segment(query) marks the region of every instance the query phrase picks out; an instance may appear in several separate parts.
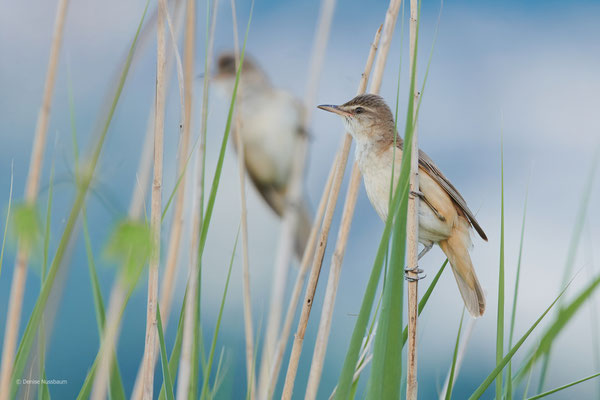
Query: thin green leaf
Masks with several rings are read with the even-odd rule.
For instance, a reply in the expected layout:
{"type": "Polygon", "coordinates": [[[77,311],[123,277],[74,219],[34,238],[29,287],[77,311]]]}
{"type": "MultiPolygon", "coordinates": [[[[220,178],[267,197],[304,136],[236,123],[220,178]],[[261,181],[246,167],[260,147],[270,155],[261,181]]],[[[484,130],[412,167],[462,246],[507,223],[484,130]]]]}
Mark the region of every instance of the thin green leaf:
{"type": "Polygon", "coordinates": [[[235,241],[234,246],[230,260],[229,268],[223,293],[215,330],[207,363],[207,367],[203,371],[204,375],[201,398],[203,400],[208,397],[210,390],[209,380],[217,341],[224,308],[225,302],[227,296],[229,283],[234,259],[239,236],[239,228],[235,241]]]}
{"type": "MultiPolygon", "coordinates": [[[[168,364],[169,364],[169,373],[171,377],[176,376],[180,359],[181,353],[183,331],[184,311],[186,302],[187,292],[187,287],[184,294],[183,301],[178,322],[177,331],[175,341],[168,364]]],[[[165,400],[165,384],[164,379],[159,394],[159,400],[165,400]]]]}
{"type": "Polygon", "coordinates": [[[450,400],[452,392],[453,386],[456,367],[460,339],[463,322],[465,310],[463,306],[463,309],[459,325],[453,356],[450,373],[448,383],[445,399],[450,400]]]}
{"type": "Polygon", "coordinates": [[[98,162],[104,142],[130,68],[131,62],[141,27],[143,23],[149,4],[149,0],[147,0],[139,25],[129,50],[128,56],[120,77],[113,100],[107,115],[97,143],[93,151],[85,172],[81,177],[74,202],[66,222],[64,230],[44,284],[33,310],[20,343],[15,359],[11,381],[10,395],[12,399],[16,394],[16,379],[22,375],[33,342],[57,273],[65,255],[80,212],[82,207],[98,162]]]}
{"type": "Polygon", "coordinates": [[[479,399],[496,377],[502,371],[504,367],[512,358],[525,341],[562,296],[568,288],[571,282],[569,282],[565,288],[564,288],[550,305],[526,332],[508,352],[496,367],[480,385],[469,398],[469,400],[479,399]]]}
{"type": "Polygon", "coordinates": [[[581,383],[590,380],[599,376],[600,376],[600,372],[595,374],[579,380],[560,387],[551,390],[537,395],[529,398],[528,400],[532,400],[539,399],[563,390],[581,383]]]}
{"type": "Polygon", "coordinates": [[[157,319],[157,325],[160,348],[161,358],[162,371],[163,375],[163,381],[165,385],[165,391],[167,400],[173,400],[175,399],[173,391],[173,383],[169,369],[169,364],[167,360],[167,356],[165,343],[164,338],[162,322],[160,312],[160,308],[157,302],[157,309],[156,313],[157,319]]]}

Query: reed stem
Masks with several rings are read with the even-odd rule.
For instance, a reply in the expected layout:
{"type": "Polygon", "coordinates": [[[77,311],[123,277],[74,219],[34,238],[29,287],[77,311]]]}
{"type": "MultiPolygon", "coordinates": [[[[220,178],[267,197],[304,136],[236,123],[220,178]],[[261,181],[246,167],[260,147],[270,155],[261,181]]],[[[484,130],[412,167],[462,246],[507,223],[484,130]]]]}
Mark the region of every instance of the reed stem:
{"type": "MultiPolygon", "coordinates": [[[[28,175],[25,188],[25,202],[31,206],[35,205],[39,190],[40,178],[46,141],[53,92],[55,84],[57,69],[67,10],[68,0],[59,0],[56,14],[44,89],[42,103],[38,116],[32,150],[28,175]]],[[[18,334],[27,274],[28,255],[28,248],[23,243],[19,243],[14,268],[8,307],[0,371],[0,388],[9,388],[18,334]]],[[[0,400],[7,400],[11,390],[0,390],[0,400]]]]}
{"type": "MultiPolygon", "coordinates": [[[[418,391],[417,374],[417,340],[418,298],[418,274],[410,270],[418,268],[418,217],[419,201],[418,197],[409,195],[407,215],[407,264],[409,271],[408,291],[408,338],[407,361],[407,400],[416,400],[418,391]]],[[[410,24],[409,28],[410,36],[410,73],[416,81],[416,67],[417,63],[416,56],[418,20],[418,0],[410,0],[410,24]]],[[[415,109],[411,147],[411,163],[409,189],[410,193],[419,190],[418,171],[418,153],[417,114],[415,109]]],[[[419,98],[418,88],[414,88],[414,104],[418,104],[419,98]]]]}

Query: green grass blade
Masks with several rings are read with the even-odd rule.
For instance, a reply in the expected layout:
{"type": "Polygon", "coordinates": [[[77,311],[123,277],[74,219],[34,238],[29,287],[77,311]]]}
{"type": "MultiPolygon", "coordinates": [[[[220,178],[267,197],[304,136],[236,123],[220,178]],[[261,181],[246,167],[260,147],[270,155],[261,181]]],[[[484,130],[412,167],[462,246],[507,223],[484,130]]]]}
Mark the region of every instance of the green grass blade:
{"type": "Polygon", "coordinates": [[[529,359],[523,370],[524,371],[531,367],[534,362],[540,357],[549,353],[549,349],[554,341],[560,333],[568,324],[575,315],[582,307],[588,299],[590,299],[600,284],[600,273],[589,283],[587,287],[582,290],[574,299],[559,312],[555,320],[547,329],[542,337],[538,348],[529,359]]]}
{"type": "Polygon", "coordinates": [[[248,35],[252,16],[254,3],[252,3],[240,57],[239,64],[234,85],[232,97],[230,104],[225,130],[221,144],[218,160],[205,213],[204,215],[198,251],[200,261],[204,248],[213,210],[218,187],[219,185],[224,158],[232,123],[235,102],[236,100],[241,70],[243,63],[248,35]]]}
{"type": "Polygon", "coordinates": [[[537,395],[529,398],[528,400],[533,400],[542,398],[555,393],[571,387],[584,382],[600,376],[600,372],[595,374],[579,380],[560,387],[551,390],[537,395]]]}
{"type": "MultiPolygon", "coordinates": [[[[588,177],[587,181],[584,187],[585,189],[581,201],[572,235],[566,260],[562,283],[564,283],[571,274],[575,259],[577,250],[581,237],[586,218],[590,196],[598,163],[600,159],[600,146],[596,152],[588,177]]],[[[551,346],[546,349],[547,354],[543,358],[542,370],[539,381],[538,387],[538,391],[541,392],[544,385],[548,370],[551,350],[551,346]]],[[[562,310],[562,304],[560,304],[559,310],[562,310]]]]}
{"type": "MultiPolygon", "coordinates": [[[[448,263],[448,260],[446,259],[440,268],[426,291],[419,302],[418,309],[418,316],[420,316],[422,312],[438,282],[444,270],[448,263]]],[[[408,335],[408,326],[405,326],[403,333],[403,347],[407,341],[408,335]]]]}
{"type": "Polygon", "coordinates": [[[98,162],[103,145],[126,79],[128,74],[139,33],[149,5],[149,1],[147,1],[135,35],[130,47],[128,57],[120,77],[115,94],[97,143],[94,149],[85,173],[80,180],[76,196],[64,228],[56,253],[41,291],[28,322],[19,346],[13,367],[10,392],[11,398],[15,396],[17,387],[14,383],[22,375],[28,357],[51,290],[59,268],[65,255],[80,212],[82,207],[98,162]]]}
{"type": "Polygon", "coordinates": [[[166,348],[164,338],[162,322],[160,314],[160,308],[157,303],[157,309],[156,313],[157,317],[157,325],[160,348],[161,358],[162,371],[163,375],[163,380],[165,387],[165,391],[167,400],[173,400],[175,399],[173,391],[173,383],[169,369],[169,364],[167,360],[166,348]]]}
{"type": "MultiPolygon", "coordinates": [[[[503,358],[504,344],[504,281],[505,277],[504,266],[504,197],[504,175],[503,152],[503,138],[501,132],[501,218],[500,241],[499,271],[498,290],[497,330],[496,331],[496,364],[499,365],[503,358]]],[[[502,373],[498,373],[496,381],[496,399],[502,399],[502,373]]]]}
{"type": "Polygon", "coordinates": [[[568,288],[571,282],[565,287],[550,305],[526,332],[508,352],[501,361],[497,364],[495,368],[468,399],[471,400],[479,399],[492,382],[495,380],[497,375],[500,374],[503,369],[522,345],[552,308],[559,300],[568,288]]]}
{"type": "MultiPolygon", "coordinates": [[[[181,353],[183,330],[184,313],[186,301],[187,293],[187,288],[186,288],[183,299],[183,301],[178,322],[177,331],[175,341],[168,364],[169,366],[169,373],[171,377],[176,376],[178,368],[181,353]]],[[[165,385],[164,380],[160,390],[158,400],[165,400],[165,385]]]]}
{"type": "MultiPolygon", "coordinates": [[[[520,240],[516,274],[512,308],[508,347],[512,347],[517,308],[518,292],[520,279],[521,265],[523,249],[525,225],[526,220],[529,184],[530,180],[529,179],[526,188],[524,205],[522,223],[520,236],[520,240]]],[[[512,400],[512,360],[508,363],[507,374],[507,387],[506,392],[507,400],[512,400]]]]}
{"type": "Polygon", "coordinates": [[[10,218],[12,201],[13,184],[14,176],[13,167],[13,163],[11,163],[11,178],[10,183],[9,198],[6,216],[3,236],[1,249],[0,252],[0,278],[1,276],[3,261],[4,252],[6,240],[8,227],[10,218]]]}
{"type": "MultiPolygon", "coordinates": [[[[372,270],[354,329],[338,383],[338,388],[336,394],[336,399],[346,399],[350,397],[354,373],[362,342],[372,309],[375,295],[380,277],[384,258],[394,219],[400,212],[401,202],[406,202],[408,198],[408,177],[410,162],[410,157],[403,157],[399,181],[393,197],[393,205],[390,209],[372,270]]],[[[388,299],[383,302],[389,306],[386,310],[387,316],[381,315],[379,319],[385,318],[384,326],[379,326],[376,333],[372,372],[369,387],[369,395],[379,393],[395,393],[399,394],[400,372],[397,366],[386,372],[386,377],[378,377],[376,371],[381,371],[392,359],[386,360],[385,350],[390,341],[383,336],[389,331],[397,331],[396,339],[400,336],[401,329],[395,324],[389,324],[392,295],[390,290],[388,299]],[[391,387],[384,388],[382,383],[387,382],[394,376],[398,377],[397,383],[392,383],[391,387]]],[[[405,131],[405,148],[411,148],[414,129],[413,116],[415,119],[414,106],[415,70],[411,74],[411,81],[405,131]]],[[[401,346],[392,343],[393,351],[397,352],[401,346]]],[[[400,255],[402,248],[398,247],[396,255],[400,255]]],[[[397,264],[389,271],[397,269],[397,264]]],[[[403,218],[398,218],[406,220],[406,211],[403,218]]],[[[396,274],[393,279],[398,282],[396,274]]],[[[412,57],[416,56],[416,48],[412,57]]],[[[396,365],[399,358],[395,358],[396,365]]],[[[403,260],[400,267],[403,268],[403,260]]]]}
{"type": "Polygon", "coordinates": [[[448,384],[445,399],[450,400],[451,398],[452,390],[453,386],[456,367],[460,339],[463,322],[465,309],[463,308],[456,340],[451,367],[448,384]]]}
{"type": "Polygon", "coordinates": [[[234,259],[239,236],[239,229],[238,229],[231,257],[227,276],[217,320],[210,351],[207,362],[207,365],[203,372],[204,375],[201,398],[203,400],[209,396],[210,388],[209,381],[217,341],[223,312],[228,290],[229,283],[234,259]]]}
{"type": "MultiPolygon", "coordinates": [[[[81,210],[84,239],[89,272],[94,304],[95,313],[99,337],[101,337],[104,329],[105,317],[105,309],[98,278],[88,225],[86,208],[84,203],[81,210]]],[[[72,143],[76,176],[78,174],[79,164],[79,148],[77,136],[74,100],[70,70],[70,64],[67,64],[67,80],[72,143]]],[[[112,364],[110,374],[110,398],[113,400],[126,398],[116,354],[113,354],[112,364]]],[[[44,264],[43,273],[45,274],[47,255],[47,243],[45,243],[44,264]]],[[[47,218],[46,231],[49,237],[49,223],[50,207],[47,218]]],[[[49,192],[49,203],[51,192],[51,184],[49,192]]]]}

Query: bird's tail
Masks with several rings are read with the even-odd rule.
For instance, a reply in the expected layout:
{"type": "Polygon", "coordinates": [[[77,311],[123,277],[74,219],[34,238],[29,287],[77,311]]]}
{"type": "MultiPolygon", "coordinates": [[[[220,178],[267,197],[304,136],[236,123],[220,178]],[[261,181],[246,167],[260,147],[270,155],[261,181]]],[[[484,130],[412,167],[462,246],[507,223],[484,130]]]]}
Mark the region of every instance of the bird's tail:
{"type": "Polygon", "coordinates": [[[295,252],[297,257],[299,261],[302,259],[304,252],[306,246],[309,238],[312,225],[313,221],[312,220],[311,212],[309,211],[309,207],[306,201],[303,201],[298,207],[298,220],[296,229],[295,242],[295,252]]]}
{"type": "Polygon", "coordinates": [[[454,228],[452,234],[448,239],[439,242],[440,247],[447,257],[450,263],[462,297],[466,307],[470,314],[475,318],[480,317],[484,314],[485,308],[485,297],[482,289],[475,272],[468,250],[471,244],[470,240],[468,222],[464,221],[460,221],[454,228]]]}

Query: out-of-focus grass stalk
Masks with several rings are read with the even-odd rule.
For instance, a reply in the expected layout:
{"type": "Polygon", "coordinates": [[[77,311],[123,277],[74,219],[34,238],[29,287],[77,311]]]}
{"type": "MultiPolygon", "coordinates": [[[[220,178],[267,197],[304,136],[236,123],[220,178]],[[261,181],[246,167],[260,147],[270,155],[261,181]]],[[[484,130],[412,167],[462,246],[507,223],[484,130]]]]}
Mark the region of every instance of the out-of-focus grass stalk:
{"type": "MultiPolygon", "coordinates": [[[[361,181],[361,176],[357,164],[354,162],[346,197],[334,253],[332,257],[331,264],[325,295],[321,312],[321,317],[314,350],[305,397],[308,400],[312,400],[316,398],[322,372],[329,336],[340,275],[347,242],[361,181]]],[[[369,52],[364,72],[361,79],[358,92],[363,92],[367,84],[378,47],[383,25],[380,25],[376,33],[369,52]]],[[[337,160],[336,156],[330,175],[335,171],[337,160]]],[[[378,57],[378,63],[382,56],[378,57]]]]}
{"type": "MultiPolygon", "coordinates": [[[[476,323],[477,319],[470,318],[467,323],[465,334],[461,334],[464,338],[458,350],[454,371],[452,386],[456,381],[465,355],[474,327],[476,323]]],[[[450,375],[452,371],[452,367],[447,376],[442,390],[438,399],[442,400],[446,398],[446,395],[450,381],[450,375]]]]}
{"type": "MultiPolygon", "coordinates": [[[[170,232],[165,266],[160,300],[164,327],[168,326],[172,301],[173,287],[177,272],[177,263],[179,254],[183,224],[183,213],[186,188],[186,175],[188,155],[190,151],[190,138],[192,118],[194,70],[196,13],[195,0],[187,0],[185,12],[185,25],[183,63],[183,76],[179,79],[180,85],[180,93],[182,97],[181,112],[182,126],[179,148],[177,173],[181,180],[177,190],[173,213],[173,219],[170,232]]],[[[171,40],[174,53],[179,61],[179,52],[177,48],[177,37],[172,26],[169,15],[167,15],[171,40]]]]}
{"type": "Polygon", "coordinates": [[[153,399],[154,367],[154,356],[156,349],[156,339],[157,331],[156,310],[158,294],[158,268],[160,260],[160,247],[162,203],[163,159],[164,125],[166,92],[165,88],[166,47],[165,27],[167,8],[166,0],[158,0],[157,41],[156,100],[155,106],[154,147],[154,173],[151,197],[151,217],[150,226],[153,237],[153,250],[150,257],[148,279],[147,313],[143,370],[142,399],[153,399]]]}
{"type": "Polygon", "coordinates": [[[239,236],[239,229],[238,229],[229,265],[227,276],[219,310],[216,324],[212,342],[206,366],[203,370],[203,381],[202,390],[200,398],[202,400],[206,400],[209,396],[211,391],[209,382],[210,378],[214,355],[217,341],[225,303],[227,296],[233,263],[238,242],[239,236]]]}
{"type": "Polygon", "coordinates": [[[279,374],[285,350],[287,345],[298,303],[304,283],[304,279],[310,265],[311,255],[314,251],[318,232],[321,225],[327,202],[331,188],[338,156],[336,155],[332,164],[332,168],[329,173],[323,192],[327,194],[322,196],[315,216],[307,244],[307,249],[304,253],[300,264],[300,268],[294,286],[286,314],[281,334],[275,352],[273,366],[271,372],[269,393],[268,398],[272,398],[273,394],[279,374]]]}
{"type": "MultiPolygon", "coordinates": [[[[59,0],[56,15],[48,65],[41,108],[38,115],[28,175],[25,187],[25,202],[31,207],[35,207],[39,189],[41,171],[42,167],[53,92],[55,84],[58,62],[67,12],[68,0],[59,0]]],[[[4,388],[0,393],[0,400],[7,400],[10,390],[5,390],[11,386],[12,365],[14,360],[14,354],[19,328],[27,271],[27,265],[29,256],[27,246],[19,242],[16,258],[8,306],[0,371],[0,388],[4,388]]]]}
{"type": "MultiPolygon", "coordinates": [[[[574,227],[565,264],[565,267],[562,280],[563,284],[568,280],[572,273],[574,263],[582,233],[587,213],[590,196],[598,163],[600,159],[600,146],[596,151],[584,190],[574,227]]],[[[538,386],[538,392],[541,392],[543,389],[550,361],[552,347],[550,344],[543,354],[543,361],[538,386]]],[[[564,310],[563,304],[564,300],[559,303],[559,313],[564,310]]]]}
{"type": "MultiPolygon", "coordinates": [[[[272,370],[276,348],[280,331],[288,269],[292,258],[294,242],[298,224],[298,213],[296,205],[301,204],[304,172],[308,150],[308,135],[303,135],[296,146],[287,193],[286,205],[282,221],[281,236],[277,249],[267,325],[263,347],[258,386],[258,396],[261,400],[266,397],[270,387],[273,383],[269,381],[272,370]]],[[[304,100],[304,108],[303,129],[308,130],[313,112],[322,68],[325,57],[336,0],[322,0],[316,31],[314,36],[304,100]]],[[[332,216],[328,217],[326,212],[319,244],[324,250],[332,216]]],[[[334,208],[337,201],[337,192],[333,204],[334,208]]],[[[342,167],[341,172],[342,179],[344,172],[342,167]]]]}
{"type": "Polygon", "coordinates": [[[447,400],[451,399],[452,390],[455,379],[455,371],[456,371],[458,355],[460,339],[463,322],[465,309],[463,308],[456,340],[450,372],[445,398],[447,400]]]}
{"type": "Polygon", "coordinates": [[[508,352],[492,371],[473,393],[469,398],[469,400],[475,400],[481,397],[492,382],[496,379],[497,375],[501,373],[506,364],[511,360],[514,355],[543,319],[564,294],[572,282],[571,280],[541,315],[531,326],[508,352]]]}
{"type": "Polygon", "coordinates": [[[13,190],[14,170],[14,160],[11,164],[11,176],[10,183],[9,196],[4,229],[2,242],[2,246],[0,252],[0,278],[1,274],[3,262],[3,258],[6,240],[8,227],[11,213],[12,197],[13,190]]]}
{"type": "MultiPolygon", "coordinates": [[[[504,342],[504,281],[505,277],[504,268],[504,180],[503,147],[503,137],[501,131],[501,216],[500,239],[499,272],[498,289],[497,329],[496,334],[496,363],[497,365],[503,360],[504,342]]],[[[496,399],[502,399],[502,371],[497,375],[496,382],[496,399]]]]}
{"type": "MultiPolygon", "coordinates": [[[[255,369],[254,364],[254,339],[250,285],[250,272],[248,248],[248,232],[245,179],[246,175],[245,168],[245,154],[244,145],[241,135],[241,122],[239,116],[239,111],[235,115],[235,120],[234,139],[237,147],[238,163],[238,170],[240,186],[241,229],[242,233],[242,276],[245,343],[246,365],[247,391],[251,400],[254,400],[256,390],[254,374],[255,369]]],[[[237,21],[236,4],[235,0],[231,0],[232,20],[236,68],[239,67],[239,43],[237,21]]]]}
{"type": "Polygon", "coordinates": [[[194,355],[195,321],[194,315],[197,315],[200,299],[199,285],[200,281],[200,266],[198,258],[199,237],[202,224],[202,220],[204,189],[204,169],[206,134],[207,132],[209,73],[209,64],[212,59],[212,55],[218,6],[218,0],[214,0],[212,14],[210,10],[210,1],[206,5],[206,34],[203,91],[201,114],[200,146],[196,154],[195,179],[194,193],[192,204],[192,221],[191,228],[189,273],[187,284],[187,291],[184,301],[184,313],[180,319],[184,321],[178,326],[182,328],[181,355],[179,362],[179,367],[177,385],[177,399],[182,400],[187,399],[190,386],[191,371],[195,369],[191,362],[196,359],[194,355]]]}
{"type": "MultiPolygon", "coordinates": [[[[410,279],[407,284],[408,294],[408,338],[407,361],[407,389],[406,396],[407,400],[416,400],[418,391],[417,376],[417,347],[418,291],[418,274],[412,271],[407,274],[410,279]]],[[[409,196],[408,201],[406,236],[407,244],[407,258],[406,262],[409,270],[418,268],[418,220],[419,198],[415,196],[409,196]]],[[[411,0],[409,32],[411,61],[410,66],[412,81],[416,80],[419,11],[420,5],[418,0],[411,0]]],[[[419,190],[418,171],[418,143],[416,109],[415,111],[411,147],[411,159],[409,193],[419,190]]],[[[414,102],[418,104],[419,98],[418,89],[414,87],[414,102]]],[[[400,268],[401,264],[395,267],[400,268]]]]}
{"type": "MultiPolygon", "coordinates": [[[[18,377],[22,376],[37,329],[44,314],[47,301],[54,284],[55,280],[68,248],[80,212],[83,206],[96,169],[107,134],[130,69],[138,38],[148,7],[147,1],[142,16],[131,45],[112,97],[109,104],[95,145],[88,160],[82,166],[78,181],[76,196],[68,216],[53,260],[44,284],[33,310],[21,341],[14,363],[11,382],[15,382],[18,377]]],[[[17,388],[15,384],[10,385],[10,397],[15,397],[17,388]]]]}

